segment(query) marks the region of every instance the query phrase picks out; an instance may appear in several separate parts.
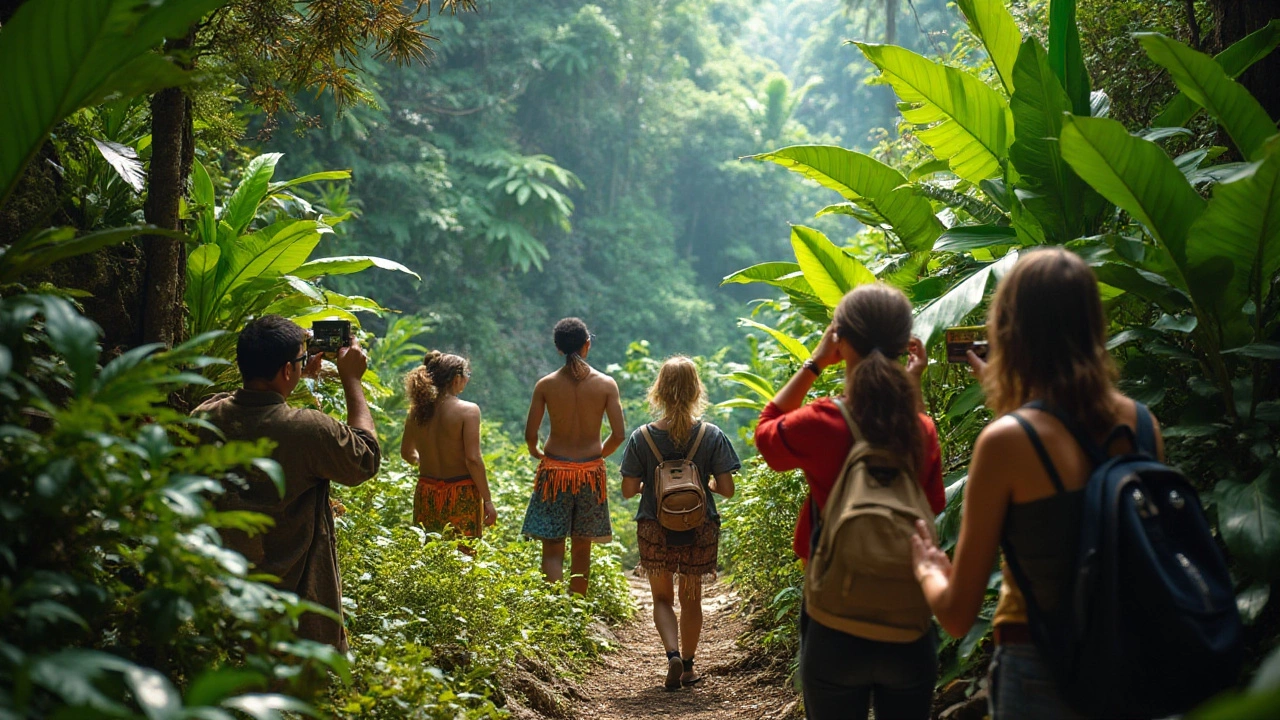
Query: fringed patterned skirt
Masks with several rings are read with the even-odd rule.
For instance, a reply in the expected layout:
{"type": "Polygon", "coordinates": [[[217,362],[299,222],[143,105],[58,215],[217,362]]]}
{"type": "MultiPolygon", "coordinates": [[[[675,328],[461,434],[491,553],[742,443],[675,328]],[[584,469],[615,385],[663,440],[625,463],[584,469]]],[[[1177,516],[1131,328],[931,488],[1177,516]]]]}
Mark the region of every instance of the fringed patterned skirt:
{"type": "Polygon", "coordinates": [[[459,533],[467,537],[479,538],[482,534],[483,524],[483,502],[473,481],[467,475],[445,479],[420,477],[415,490],[413,517],[415,523],[429,532],[442,532],[446,526],[451,526],[459,533]]]}
{"type": "Polygon", "coordinates": [[[539,465],[533,490],[522,529],[524,536],[544,540],[561,540],[569,537],[585,539],[595,542],[607,542],[613,538],[606,491],[607,475],[604,459],[573,460],[547,455],[539,465]]]}
{"type": "Polygon", "coordinates": [[[699,576],[708,581],[715,579],[717,571],[720,524],[718,519],[708,518],[702,525],[691,530],[678,532],[670,531],[662,527],[658,521],[649,519],[637,519],[637,535],[640,559],[636,574],[645,577],[654,572],[668,572],[681,576],[699,576]]]}

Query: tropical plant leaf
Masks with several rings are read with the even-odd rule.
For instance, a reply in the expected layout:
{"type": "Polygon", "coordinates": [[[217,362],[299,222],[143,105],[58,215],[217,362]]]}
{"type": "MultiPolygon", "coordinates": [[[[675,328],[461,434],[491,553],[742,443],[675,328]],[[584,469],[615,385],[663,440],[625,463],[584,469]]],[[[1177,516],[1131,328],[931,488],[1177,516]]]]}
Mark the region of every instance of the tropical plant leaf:
{"type": "Polygon", "coordinates": [[[864,154],[833,146],[805,145],[786,148],[750,157],[757,160],[774,162],[839,193],[848,200],[871,210],[885,219],[908,250],[928,250],[942,229],[941,223],[937,220],[929,203],[905,187],[907,180],[900,172],[864,154]]]}
{"type": "Polygon", "coordinates": [[[1276,133],[1276,126],[1261,105],[1245,87],[1229,77],[1220,65],[1211,58],[1159,33],[1138,33],[1136,36],[1151,59],[1168,71],[1183,94],[1208,111],[1226,131],[1246,159],[1257,161],[1261,156],[1267,139],[1276,133]]]}
{"type": "Polygon", "coordinates": [[[942,185],[928,182],[917,182],[911,186],[927,198],[946,204],[954,210],[962,210],[981,223],[996,224],[1007,224],[1009,219],[999,207],[980,198],[942,185]]]}
{"type": "Polygon", "coordinates": [[[141,193],[145,186],[145,180],[146,174],[135,150],[131,147],[118,143],[92,138],[93,142],[103,157],[125,183],[137,193],[141,193]]]}
{"type": "Polygon", "coordinates": [[[419,275],[398,262],[378,257],[368,256],[342,256],[312,260],[305,263],[288,272],[299,279],[309,279],[321,276],[343,275],[357,273],[372,267],[411,275],[418,280],[422,280],[419,275]]]}
{"type": "Polygon", "coordinates": [[[812,351],[799,341],[776,329],[747,318],[739,318],[739,325],[764,332],[773,339],[798,362],[803,362],[811,357],[812,351]]]}
{"type": "Polygon", "coordinates": [[[1194,296],[1203,303],[1212,307],[1223,321],[1227,346],[1240,345],[1253,339],[1243,312],[1246,303],[1251,302],[1257,307],[1265,307],[1273,285],[1273,279],[1280,270],[1280,150],[1273,152],[1250,173],[1236,180],[1216,185],[1211,199],[1204,211],[1191,225],[1189,236],[1197,240],[1186,247],[1188,272],[1194,296]]]}
{"type": "Polygon", "coordinates": [[[10,196],[24,169],[54,126],[79,108],[89,106],[114,93],[131,96],[182,83],[188,78],[175,64],[150,51],[167,37],[181,36],[206,13],[224,4],[227,0],[193,0],[141,3],[131,0],[44,0],[20,4],[0,34],[0,68],[4,68],[0,93],[0,197],[0,206],[10,196]]]}
{"type": "Polygon", "coordinates": [[[198,206],[196,220],[196,239],[202,243],[214,243],[217,239],[217,231],[218,223],[216,215],[214,186],[210,177],[203,164],[196,160],[193,165],[192,180],[192,198],[198,206]]]}
{"type": "Polygon", "coordinates": [[[187,261],[185,299],[190,313],[196,318],[208,317],[211,310],[216,289],[221,249],[216,243],[202,244],[190,253],[187,261]]]}
{"type": "Polygon", "coordinates": [[[1016,82],[1014,66],[1023,38],[1004,0],[958,0],[957,4],[973,33],[984,46],[1006,91],[1011,94],[1015,91],[1016,82]]]}
{"type": "Polygon", "coordinates": [[[767,262],[751,266],[727,276],[722,280],[721,285],[730,284],[744,284],[775,281],[784,276],[800,272],[800,267],[797,263],[789,262],[767,262]]]}
{"type": "Polygon", "coordinates": [[[67,258],[96,251],[101,248],[122,243],[138,235],[158,235],[178,239],[187,238],[183,233],[147,225],[138,225],[100,231],[77,237],[74,228],[48,228],[30,232],[7,248],[0,247],[0,284],[14,282],[18,277],[43,268],[67,258]]]}
{"type": "Polygon", "coordinates": [[[848,291],[859,285],[873,283],[877,279],[865,266],[839,249],[820,231],[798,225],[792,227],[791,242],[799,265],[805,278],[819,299],[829,307],[834,308],[848,291]]]}
{"type": "Polygon", "coordinates": [[[1051,69],[1063,86],[1071,103],[1071,110],[1075,115],[1086,116],[1093,114],[1090,89],[1090,80],[1084,64],[1076,19],[1076,0],[1050,0],[1049,11],[1048,60],[1051,69]]]}
{"type": "Polygon", "coordinates": [[[999,260],[981,267],[917,313],[912,334],[922,339],[927,346],[931,345],[944,328],[958,325],[982,303],[989,286],[993,286],[1016,262],[1018,255],[1017,250],[1012,250],[999,260]]]}
{"type": "Polygon", "coordinates": [[[1014,70],[1017,86],[1009,102],[1014,121],[1015,139],[1008,154],[1018,174],[1023,204],[1044,230],[1046,240],[1060,244],[1079,237],[1084,229],[1086,196],[1092,196],[1092,205],[1101,205],[1101,198],[1076,175],[1062,158],[1059,140],[1063,118],[1070,110],[1070,101],[1057,78],[1049,67],[1046,55],[1036,39],[1028,38],[1021,47],[1014,70]]]}
{"type": "Polygon", "coordinates": [[[252,158],[243,177],[228,201],[219,219],[228,226],[232,236],[237,236],[245,230],[255,217],[259,206],[268,193],[270,182],[282,153],[265,153],[252,158]]]}
{"type": "Polygon", "coordinates": [[[964,225],[953,227],[944,232],[934,247],[934,252],[959,252],[975,249],[1018,244],[1016,229],[1008,226],[988,225],[964,225]]]}
{"type": "Polygon", "coordinates": [[[1280,498],[1273,478],[1274,470],[1269,467],[1251,482],[1245,483],[1229,480],[1220,480],[1214,490],[1214,498],[1218,511],[1219,528],[1223,539],[1232,554],[1254,577],[1269,581],[1280,577],[1280,498]]]}
{"type": "Polygon", "coordinates": [[[913,182],[917,181],[934,174],[941,172],[950,172],[950,164],[945,160],[935,158],[923,162],[911,170],[908,174],[908,179],[913,182]]]}
{"type": "Polygon", "coordinates": [[[776,390],[768,380],[758,375],[744,371],[737,371],[725,375],[726,379],[745,387],[763,399],[766,403],[772,400],[776,394],[776,390]]]}
{"type": "Polygon", "coordinates": [[[1146,227],[1162,248],[1166,249],[1182,276],[1176,286],[1186,289],[1187,233],[1193,222],[1204,211],[1205,203],[1162,149],[1156,144],[1131,135],[1119,122],[1107,119],[1066,116],[1061,138],[1062,155],[1078,175],[1109,201],[1128,212],[1146,227]]]}
{"type": "Polygon", "coordinates": [[[947,159],[955,175],[974,183],[999,175],[1001,162],[1005,159],[1012,123],[1006,103],[997,92],[969,73],[931,61],[904,47],[855,42],[869,60],[882,71],[881,79],[888,84],[908,107],[901,112],[907,121],[921,127],[916,134],[941,158],[947,159]]]}
{"type": "Polygon", "coordinates": [[[865,226],[883,229],[892,231],[892,227],[886,219],[874,210],[870,210],[852,202],[844,202],[826,206],[816,213],[814,217],[822,217],[827,215],[838,214],[852,217],[865,226]]]}
{"type": "MultiPolygon", "coordinates": [[[[1225,49],[1213,58],[1229,78],[1234,79],[1255,63],[1270,54],[1280,42],[1280,19],[1272,21],[1262,28],[1248,35],[1225,49]]],[[[1200,107],[1186,95],[1180,92],[1173,98],[1152,122],[1153,127],[1179,127],[1187,125],[1200,107]]]]}
{"type": "Polygon", "coordinates": [[[270,183],[268,187],[268,194],[274,194],[285,189],[312,182],[346,180],[350,179],[352,173],[348,170],[332,170],[312,173],[285,181],[270,183]]]}

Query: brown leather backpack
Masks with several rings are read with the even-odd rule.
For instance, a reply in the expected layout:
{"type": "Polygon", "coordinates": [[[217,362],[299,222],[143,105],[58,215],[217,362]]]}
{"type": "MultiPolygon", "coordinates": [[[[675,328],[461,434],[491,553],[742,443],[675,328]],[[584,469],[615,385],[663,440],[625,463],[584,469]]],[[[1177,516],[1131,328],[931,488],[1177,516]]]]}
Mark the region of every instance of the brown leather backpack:
{"type": "Polygon", "coordinates": [[[654,474],[654,490],[657,503],[657,517],[661,526],[669,530],[682,531],[698,528],[707,518],[707,503],[706,490],[701,479],[699,470],[692,460],[698,449],[706,431],[706,423],[701,423],[693,443],[683,459],[664,461],[650,433],[648,425],[642,426],[641,432],[654,456],[659,462],[654,474]]]}
{"type": "MultiPolygon", "coordinates": [[[[934,517],[925,494],[917,480],[892,452],[868,444],[844,403],[836,400],[853,436],[854,443],[814,529],[815,539],[805,574],[804,595],[807,614],[827,627],[868,639],[893,642],[915,641],[930,628],[932,613],[915,578],[911,561],[911,542],[917,520],[924,520],[935,539],[934,517]]],[[[817,510],[811,498],[810,511],[817,510]]]]}

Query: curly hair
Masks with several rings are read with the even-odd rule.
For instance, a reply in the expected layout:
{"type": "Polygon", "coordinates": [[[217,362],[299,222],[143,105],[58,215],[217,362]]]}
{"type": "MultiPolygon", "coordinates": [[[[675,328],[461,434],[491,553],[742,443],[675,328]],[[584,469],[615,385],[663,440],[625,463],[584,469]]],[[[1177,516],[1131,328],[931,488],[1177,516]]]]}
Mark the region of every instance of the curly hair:
{"type": "Polygon", "coordinates": [[[410,401],[410,415],[417,424],[424,425],[431,420],[442,394],[450,388],[459,376],[468,375],[470,370],[469,361],[461,356],[434,351],[425,354],[422,366],[416,368],[407,375],[405,381],[406,391],[410,401]]]}

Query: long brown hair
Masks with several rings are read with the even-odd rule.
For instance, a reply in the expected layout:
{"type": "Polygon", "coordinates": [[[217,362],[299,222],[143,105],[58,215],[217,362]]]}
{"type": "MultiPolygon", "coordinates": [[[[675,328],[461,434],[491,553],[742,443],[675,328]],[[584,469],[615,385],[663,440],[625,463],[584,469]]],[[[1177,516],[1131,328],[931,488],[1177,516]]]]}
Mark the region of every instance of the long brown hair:
{"type": "Polygon", "coordinates": [[[988,324],[989,357],[983,383],[989,407],[998,414],[1008,413],[1034,397],[1058,407],[1091,430],[1101,430],[1115,424],[1115,412],[1111,400],[1117,370],[1106,348],[1106,325],[1097,280],[1089,266],[1075,254],[1060,248],[1047,248],[1025,253],[1001,282],[989,311],[988,324]]]}
{"type": "Polygon", "coordinates": [[[698,373],[697,367],[692,360],[684,356],[673,356],[665,361],[648,393],[648,401],[654,418],[668,418],[670,423],[668,432],[673,442],[678,446],[684,445],[690,438],[692,429],[707,407],[705,389],[698,373]]]}
{"type": "Polygon", "coordinates": [[[410,416],[419,425],[424,425],[432,419],[437,405],[443,393],[447,391],[458,377],[469,373],[469,361],[460,356],[436,351],[431,351],[425,355],[422,365],[416,368],[407,375],[405,381],[406,391],[410,401],[410,416]]]}
{"type": "Polygon", "coordinates": [[[863,436],[874,445],[885,448],[908,460],[912,471],[920,466],[922,429],[917,413],[916,389],[904,366],[896,359],[908,350],[913,320],[911,303],[900,290],[881,283],[858,286],[842,298],[834,313],[834,323],[840,340],[849,343],[862,358],[857,364],[846,368],[845,399],[863,436]]]}

